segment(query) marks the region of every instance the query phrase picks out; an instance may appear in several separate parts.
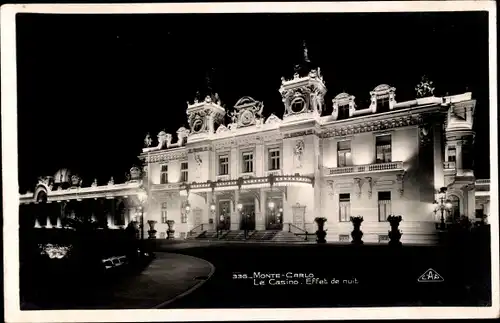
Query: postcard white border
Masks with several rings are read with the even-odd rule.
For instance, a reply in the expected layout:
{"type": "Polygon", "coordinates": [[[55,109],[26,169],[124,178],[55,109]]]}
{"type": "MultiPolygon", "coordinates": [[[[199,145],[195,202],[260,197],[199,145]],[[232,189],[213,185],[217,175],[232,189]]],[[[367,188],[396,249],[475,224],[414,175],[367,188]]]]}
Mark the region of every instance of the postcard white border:
{"type": "Polygon", "coordinates": [[[347,2],[325,3],[316,2],[286,3],[185,3],[163,4],[39,4],[5,5],[1,7],[1,25],[2,127],[2,157],[4,233],[4,278],[5,322],[90,322],[175,321],[266,320],[302,320],[409,319],[464,318],[499,318],[500,293],[499,288],[498,200],[493,197],[498,197],[498,172],[497,123],[490,123],[491,182],[490,187],[491,203],[491,214],[498,214],[491,218],[492,288],[493,294],[492,307],[442,307],[436,308],[418,307],[368,308],[319,308],[297,309],[244,309],[148,310],[20,311],[19,298],[19,268],[18,221],[19,199],[17,152],[17,123],[15,15],[19,13],[103,14],[116,13],[253,13],[316,12],[352,12],[489,11],[490,120],[497,120],[497,56],[496,7],[494,1],[397,1],[393,2],[347,2]]]}

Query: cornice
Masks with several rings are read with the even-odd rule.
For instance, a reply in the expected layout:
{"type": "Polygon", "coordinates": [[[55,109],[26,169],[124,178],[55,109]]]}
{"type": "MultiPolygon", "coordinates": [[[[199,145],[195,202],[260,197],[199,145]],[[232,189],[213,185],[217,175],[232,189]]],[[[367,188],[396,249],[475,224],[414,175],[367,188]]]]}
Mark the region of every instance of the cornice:
{"type": "Polygon", "coordinates": [[[434,106],[414,109],[413,108],[389,112],[377,115],[359,117],[336,121],[323,124],[323,131],[320,136],[323,138],[335,137],[361,133],[387,130],[401,127],[421,125],[429,121],[429,117],[440,112],[442,106],[436,105],[434,106]]]}
{"type": "Polygon", "coordinates": [[[142,159],[147,163],[151,163],[164,162],[172,160],[182,160],[187,158],[189,148],[185,147],[181,148],[183,149],[169,150],[160,151],[156,152],[147,154],[148,153],[141,154],[140,157],[142,159]]]}
{"type": "MultiPolygon", "coordinates": [[[[120,197],[137,194],[137,190],[141,187],[142,183],[139,182],[124,184],[106,185],[94,187],[73,188],[62,190],[47,190],[47,202],[54,202],[66,200],[75,200],[97,198],[109,198],[120,197]]],[[[20,203],[27,203],[34,202],[35,197],[35,193],[31,194],[26,194],[20,195],[20,203]]]]}

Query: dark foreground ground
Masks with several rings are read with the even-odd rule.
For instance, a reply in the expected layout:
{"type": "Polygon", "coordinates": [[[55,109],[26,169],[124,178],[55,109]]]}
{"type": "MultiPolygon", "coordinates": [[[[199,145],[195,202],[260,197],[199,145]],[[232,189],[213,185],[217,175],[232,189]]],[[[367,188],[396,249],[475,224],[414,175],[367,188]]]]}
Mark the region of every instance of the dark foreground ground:
{"type": "MultiPolygon", "coordinates": [[[[159,308],[250,308],[289,307],[438,306],[489,306],[491,302],[490,283],[491,279],[489,242],[477,243],[456,242],[453,247],[439,246],[403,246],[399,248],[392,248],[386,245],[366,245],[360,246],[327,244],[323,245],[263,244],[240,243],[236,244],[184,243],[167,245],[156,251],[157,259],[151,264],[147,260],[120,272],[111,272],[99,277],[83,266],[71,273],[65,265],[55,268],[24,265],[25,271],[21,276],[21,299],[24,304],[23,309],[106,308],[113,304],[112,308],[144,308],[144,303],[127,301],[127,305],[121,303],[118,296],[123,297],[122,288],[142,275],[147,275],[149,279],[147,290],[151,293],[156,290],[164,292],[174,289],[173,282],[161,278],[170,274],[169,266],[163,266],[165,274],[149,277],[148,270],[158,265],[164,251],[188,255],[204,259],[213,264],[216,270],[211,277],[195,275],[191,280],[208,280],[192,293],[159,308]],[[431,268],[445,280],[440,282],[418,282],[418,278],[431,268]],[[268,278],[259,279],[255,273],[281,276],[273,281],[268,278]],[[315,279],[297,278],[292,277],[301,274],[315,279]]],[[[131,288],[126,294],[127,300],[135,299],[144,285],[137,289],[131,288]]],[[[157,294],[153,292],[156,304],[162,303],[157,294]]],[[[190,266],[184,266],[188,272],[190,266]]]]}
{"type": "Polygon", "coordinates": [[[395,250],[386,246],[316,245],[286,245],[226,244],[180,249],[175,252],[202,258],[211,262],[216,268],[215,274],[197,291],[168,305],[164,308],[208,308],[293,307],[402,306],[485,306],[491,305],[489,246],[458,246],[454,248],[440,247],[406,246],[395,250]],[[253,279],[256,272],[274,274],[279,274],[284,283],[291,282],[284,277],[287,273],[312,275],[320,280],[325,279],[329,284],[308,284],[306,279],[297,279],[298,285],[272,285],[269,279],[253,279]],[[418,282],[418,278],[430,268],[434,269],[445,280],[441,282],[418,282]],[[332,284],[334,277],[339,283],[332,284]]]}

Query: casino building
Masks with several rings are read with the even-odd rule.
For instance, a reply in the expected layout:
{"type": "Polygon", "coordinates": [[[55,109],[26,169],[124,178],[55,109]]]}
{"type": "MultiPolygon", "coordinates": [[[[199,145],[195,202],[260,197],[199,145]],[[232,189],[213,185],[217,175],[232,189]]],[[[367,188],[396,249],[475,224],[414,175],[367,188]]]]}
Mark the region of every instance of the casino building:
{"type": "MultiPolygon", "coordinates": [[[[263,115],[264,103],[246,96],[237,101],[231,112],[224,109],[217,94],[209,93],[204,99],[188,102],[186,111],[189,129],[180,127],[174,136],[161,130],[154,143],[149,134],[145,140],[145,147],[139,157],[144,163],[142,168],[132,168],[128,182],[115,184],[112,179],[105,185],[82,186],[80,178],[63,169],[54,176],[40,178],[35,191],[20,195],[20,202],[40,211],[40,204],[52,210],[53,218],[46,219],[36,218],[35,226],[59,226],[59,217],[81,214],[91,216],[113,228],[121,228],[134,219],[142,223],[154,221],[159,238],[165,238],[169,227],[176,238],[201,239],[242,239],[245,227],[248,231],[248,240],[303,241],[305,233],[312,234],[316,231],[315,217],[326,217],[327,241],[332,242],[348,242],[352,231],[351,216],[363,216],[364,242],[386,243],[389,226],[387,216],[401,214],[402,243],[435,243],[437,236],[437,227],[442,215],[446,223],[465,215],[474,222],[489,214],[489,179],[475,179],[473,168],[474,120],[475,101],[470,92],[435,98],[431,84],[424,79],[417,87],[417,99],[401,102],[396,101],[396,88],[385,84],[376,86],[370,91],[371,101],[368,106],[357,106],[355,97],[347,93],[339,93],[333,100],[333,113],[325,113],[325,84],[319,68],[295,73],[291,79],[282,78],[280,92],[283,103],[283,116],[263,115]],[[231,115],[231,123],[223,124],[225,114],[231,115]]],[[[143,232],[150,228],[143,224],[143,232]]]]}

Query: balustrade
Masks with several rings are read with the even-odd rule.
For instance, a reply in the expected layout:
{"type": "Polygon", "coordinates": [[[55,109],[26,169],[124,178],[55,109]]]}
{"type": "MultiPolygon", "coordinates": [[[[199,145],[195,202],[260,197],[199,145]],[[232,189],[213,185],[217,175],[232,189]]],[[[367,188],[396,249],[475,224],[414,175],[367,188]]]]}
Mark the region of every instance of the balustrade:
{"type": "Polygon", "coordinates": [[[338,175],[354,173],[375,172],[382,171],[399,170],[403,170],[403,162],[399,161],[394,162],[386,163],[373,164],[363,165],[357,165],[342,167],[327,168],[327,175],[338,175]]]}

